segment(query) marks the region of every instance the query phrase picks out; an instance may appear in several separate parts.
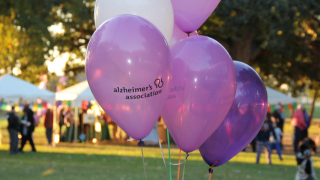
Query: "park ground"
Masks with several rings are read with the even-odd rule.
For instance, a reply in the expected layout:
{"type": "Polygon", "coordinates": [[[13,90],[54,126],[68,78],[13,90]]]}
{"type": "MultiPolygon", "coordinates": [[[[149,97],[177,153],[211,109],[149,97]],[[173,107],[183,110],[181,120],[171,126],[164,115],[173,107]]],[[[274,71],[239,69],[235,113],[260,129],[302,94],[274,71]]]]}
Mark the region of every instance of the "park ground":
{"type": "MultiPolygon", "coordinates": [[[[0,128],[2,128],[3,142],[0,148],[0,179],[7,180],[21,179],[26,180],[48,179],[57,180],[55,179],[100,180],[144,180],[141,152],[140,148],[128,143],[102,142],[98,144],[78,144],[74,148],[74,144],[60,143],[55,148],[45,145],[44,130],[41,126],[37,128],[34,134],[37,149],[37,153],[28,152],[32,149],[27,145],[24,154],[13,156],[9,155],[8,135],[5,129],[6,121],[0,121],[0,128]]],[[[291,153],[290,144],[292,133],[292,129],[289,124],[286,124],[285,129],[286,147],[283,161],[280,161],[275,153],[272,156],[273,166],[267,165],[263,154],[259,165],[255,165],[255,160],[256,154],[251,152],[249,147],[247,152],[241,152],[229,162],[222,166],[214,168],[212,180],[227,180],[231,179],[236,180],[250,179],[259,180],[293,180],[297,169],[295,160],[295,156],[291,153]]],[[[148,179],[157,180],[169,179],[169,171],[164,166],[160,149],[159,147],[144,147],[145,162],[148,179]]],[[[203,161],[199,152],[196,151],[191,153],[186,164],[185,171],[185,180],[195,180],[208,179],[209,175],[208,170],[208,165],[203,161]]],[[[320,156],[316,153],[313,158],[317,176],[320,177],[320,156]]],[[[171,150],[173,163],[178,163],[179,149],[174,146],[171,150]]],[[[315,137],[317,130],[317,121],[311,127],[310,133],[315,137]]],[[[168,150],[164,144],[164,155],[168,166],[168,150]]],[[[173,167],[173,179],[177,179],[177,167],[173,167]]]]}

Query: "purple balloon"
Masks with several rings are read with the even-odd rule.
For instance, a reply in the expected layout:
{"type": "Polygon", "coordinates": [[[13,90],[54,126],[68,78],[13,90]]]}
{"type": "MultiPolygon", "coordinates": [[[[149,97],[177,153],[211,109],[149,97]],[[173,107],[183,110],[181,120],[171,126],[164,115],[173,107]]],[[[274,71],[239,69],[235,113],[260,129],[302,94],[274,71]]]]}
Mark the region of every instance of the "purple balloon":
{"type": "Polygon", "coordinates": [[[232,104],[234,98],[236,87],[236,74],[232,59],[223,46],[216,41],[208,37],[198,35],[186,38],[174,45],[171,50],[173,60],[172,83],[167,102],[162,113],[162,117],[174,140],[180,149],[188,153],[197,149],[218,127],[226,116],[232,104]]]}
{"type": "Polygon", "coordinates": [[[217,6],[219,4],[220,0],[171,0],[173,7],[175,24],[183,31],[187,33],[193,32],[194,31],[198,29],[206,20],[211,14],[217,6]]]}
{"type": "MultiPolygon", "coordinates": [[[[172,37],[170,45],[172,46],[176,43],[182,40],[183,39],[188,37],[188,36],[188,34],[182,31],[175,25],[174,24],[174,28],[172,37]]],[[[197,34],[196,30],[195,32],[193,32],[190,34],[189,35],[190,36],[198,35],[197,34]]]]}
{"type": "Polygon", "coordinates": [[[247,146],[255,137],[259,131],[265,119],[268,107],[266,87],[258,74],[249,66],[241,62],[234,61],[237,74],[237,88],[235,98],[232,106],[226,118],[216,131],[211,135],[199,149],[204,161],[211,166],[218,160],[220,160],[216,166],[220,166],[227,162],[247,146]]]}
{"type": "Polygon", "coordinates": [[[90,88],[97,101],[110,117],[131,137],[138,140],[145,138],[151,131],[159,116],[165,104],[169,92],[171,71],[172,67],[170,50],[165,38],[157,28],[148,21],[138,16],[130,15],[122,15],[110,19],[98,28],[93,35],[88,45],[86,57],[86,74],[90,88]]]}

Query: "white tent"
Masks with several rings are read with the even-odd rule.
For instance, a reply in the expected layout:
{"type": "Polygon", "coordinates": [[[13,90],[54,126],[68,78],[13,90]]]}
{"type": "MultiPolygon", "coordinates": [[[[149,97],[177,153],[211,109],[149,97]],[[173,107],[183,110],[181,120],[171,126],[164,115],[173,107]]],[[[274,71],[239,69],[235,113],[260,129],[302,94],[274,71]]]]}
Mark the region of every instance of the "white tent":
{"type": "Polygon", "coordinates": [[[84,81],[77,84],[67,88],[61,91],[56,93],[56,100],[60,100],[75,101],[76,105],[79,106],[80,106],[83,100],[86,100],[90,101],[94,100],[95,102],[95,99],[90,89],[87,81],[84,81]]]}
{"type": "Polygon", "coordinates": [[[266,87],[268,96],[268,103],[271,105],[275,105],[279,103],[284,104],[288,104],[292,103],[297,102],[297,99],[292,97],[290,97],[280,92],[268,87],[266,87]]]}
{"type": "Polygon", "coordinates": [[[0,76],[0,99],[3,99],[2,98],[6,101],[19,101],[20,99],[24,100],[35,101],[39,98],[43,100],[45,100],[49,102],[53,102],[55,98],[55,94],[54,93],[47,90],[42,90],[40,89],[36,86],[26,81],[20,79],[14,76],[7,74],[0,76]]]}

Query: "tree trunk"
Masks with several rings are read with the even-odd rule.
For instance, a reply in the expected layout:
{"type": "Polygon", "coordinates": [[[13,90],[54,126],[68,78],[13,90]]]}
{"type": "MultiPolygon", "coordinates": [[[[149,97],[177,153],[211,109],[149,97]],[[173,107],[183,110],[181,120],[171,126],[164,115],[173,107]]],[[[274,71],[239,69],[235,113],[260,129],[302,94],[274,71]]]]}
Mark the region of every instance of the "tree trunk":
{"type": "Polygon", "coordinates": [[[312,121],[314,110],[315,103],[317,98],[319,89],[319,85],[317,85],[315,89],[315,92],[312,104],[310,112],[310,123],[312,121]]]}
{"type": "Polygon", "coordinates": [[[253,32],[251,31],[247,31],[243,38],[233,43],[233,44],[231,52],[231,56],[232,56],[234,60],[240,61],[245,63],[248,64],[250,59],[251,53],[251,48],[253,37],[253,32]]]}

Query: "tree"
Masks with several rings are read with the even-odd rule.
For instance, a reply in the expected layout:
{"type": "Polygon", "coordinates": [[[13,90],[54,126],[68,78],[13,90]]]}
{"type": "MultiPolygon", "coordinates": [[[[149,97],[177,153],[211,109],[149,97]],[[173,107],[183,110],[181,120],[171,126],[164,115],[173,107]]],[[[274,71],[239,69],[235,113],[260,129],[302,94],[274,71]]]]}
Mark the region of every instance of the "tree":
{"type": "Polygon", "coordinates": [[[75,0],[61,0],[59,6],[54,8],[56,22],[62,23],[65,31],[63,34],[54,37],[54,43],[58,48],[61,54],[67,52],[71,54],[71,55],[65,69],[65,73],[73,78],[78,73],[84,72],[84,64],[86,48],[89,41],[92,35],[96,28],[94,22],[94,15],[93,17],[94,9],[94,0],[81,1],[75,0]]]}
{"type": "MultiPolygon", "coordinates": [[[[79,72],[84,72],[84,56],[87,44],[95,29],[93,18],[94,1],[62,0],[4,0],[0,2],[0,32],[2,37],[8,37],[1,41],[2,49],[0,46],[0,74],[9,73],[14,73],[21,78],[29,81],[35,83],[39,81],[39,74],[47,73],[47,68],[43,66],[46,60],[54,60],[55,56],[53,55],[56,50],[60,53],[71,53],[68,63],[66,65],[66,73],[74,83],[75,74],[79,72]],[[61,23],[64,33],[57,33],[47,30],[52,25],[56,25],[61,23]],[[79,60],[83,63],[74,62],[79,60]]],[[[50,78],[55,76],[49,75],[50,78]]]]}
{"type": "Polygon", "coordinates": [[[54,20],[50,17],[52,1],[47,0],[2,0],[0,3],[0,33],[2,38],[0,41],[0,74],[10,73],[9,74],[15,73],[21,78],[34,83],[38,81],[38,74],[43,73],[47,71],[45,67],[42,67],[44,63],[45,59],[44,57],[52,47],[52,39],[48,30],[48,26],[52,24],[54,20]]]}
{"type": "Polygon", "coordinates": [[[39,81],[36,75],[47,71],[43,64],[44,60],[43,55],[44,51],[41,47],[40,42],[34,42],[37,40],[27,34],[23,28],[13,25],[10,18],[4,16],[0,16],[0,33],[2,38],[0,40],[0,74],[4,74],[6,73],[19,75],[19,77],[26,80],[34,83],[39,81]]]}
{"type": "Polygon", "coordinates": [[[319,7],[319,3],[315,0],[307,0],[302,2],[298,0],[267,0],[261,1],[239,0],[225,0],[220,2],[217,8],[214,12],[202,27],[201,30],[203,34],[214,38],[224,45],[234,59],[247,63],[256,58],[260,54],[262,50],[272,47],[274,49],[285,49],[286,44],[282,43],[281,40],[288,38],[287,31],[291,31],[297,20],[301,17],[305,17],[313,14],[315,10],[319,7]]]}

